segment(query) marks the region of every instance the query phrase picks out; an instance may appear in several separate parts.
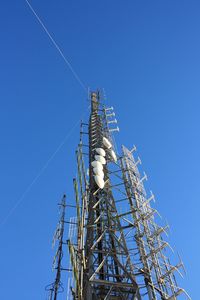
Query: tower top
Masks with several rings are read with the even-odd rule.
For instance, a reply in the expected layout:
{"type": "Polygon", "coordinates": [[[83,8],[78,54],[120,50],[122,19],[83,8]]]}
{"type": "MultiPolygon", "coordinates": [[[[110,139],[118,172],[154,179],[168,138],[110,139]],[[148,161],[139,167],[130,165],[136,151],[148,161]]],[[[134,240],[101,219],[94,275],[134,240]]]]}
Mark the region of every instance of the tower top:
{"type": "Polygon", "coordinates": [[[99,104],[99,97],[100,99],[99,94],[99,92],[98,91],[96,92],[91,92],[91,106],[92,112],[94,112],[98,110],[99,104]]]}

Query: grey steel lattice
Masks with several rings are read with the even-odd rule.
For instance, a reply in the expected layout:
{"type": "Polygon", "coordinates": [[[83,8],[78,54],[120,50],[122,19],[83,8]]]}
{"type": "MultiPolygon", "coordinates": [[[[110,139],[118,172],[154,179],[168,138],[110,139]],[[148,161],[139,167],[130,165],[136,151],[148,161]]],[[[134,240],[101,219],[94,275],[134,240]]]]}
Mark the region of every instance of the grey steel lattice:
{"type": "Polygon", "coordinates": [[[143,183],[147,175],[141,176],[138,167],[140,160],[136,161],[133,155],[136,149],[129,150],[122,145],[122,156],[118,156],[116,161],[114,162],[109,150],[103,145],[103,137],[107,138],[112,144],[112,149],[116,152],[114,145],[113,132],[119,129],[115,127],[116,120],[111,119],[114,115],[113,108],[106,108],[103,103],[101,92],[91,92],[91,111],[89,124],[81,123],[81,137],[77,152],[78,178],[74,179],[74,186],[76,198],[77,222],[77,235],[76,244],[68,239],[68,244],[74,276],[73,299],[83,300],[108,299],[126,299],[175,300],[180,295],[185,295],[184,299],[190,299],[186,292],[177,286],[175,275],[183,266],[182,261],[174,266],[169,261],[167,251],[169,244],[162,239],[168,228],[158,225],[155,215],[159,213],[149,205],[154,198],[153,194],[147,196],[143,183]],[[103,169],[105,185],[102,189],[98,187],[95,181],[91,162],[94,161],[95,148],[104,148],[106,152],[106,164],[103,169]],[[88,165],[88,175],[84,165],[88,165]]]}
{"type": "Polygon", "coordinates": [[[57,300],[58,294],[64,291],[63,285],[61,281],[61,274],[62,268],[63,248],[64,225],[65,223],[65,212],[66,202],[65,200],[66,196],[64,195],[60,204],[59,205],[61,213],[60,219],[56,228],[53,239],[53,247],[57,241],[58,245],[57,249],[53,262],[53,270],[56,270],[56,276],[54,282],[45,288],[48,292],[48,300],[57,300]]]}

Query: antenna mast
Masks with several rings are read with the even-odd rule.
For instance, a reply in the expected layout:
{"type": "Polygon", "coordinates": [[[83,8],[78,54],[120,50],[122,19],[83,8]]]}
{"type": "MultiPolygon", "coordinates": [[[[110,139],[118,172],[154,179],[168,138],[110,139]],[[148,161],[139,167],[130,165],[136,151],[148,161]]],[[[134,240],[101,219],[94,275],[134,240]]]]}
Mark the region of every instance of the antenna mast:
{"type": "MultiPolygon", "coordinates": [[[[130,150],[123,145],[121,154],[117,153],[113,134],[119,131],[112,107],[105,107],[102,93],[98,90],[90,93],[91,109],[88,123],[81,123],[80,140],[76,153],[78,174],[73,180],[75,200],[76,217],[70,219],[68,245],[72,273],[74,277],[68,277],[68,283],[67,300],[176,300],[181,294],[181,299],[190,299],[186,291],[178,286],[176,279],[177,273],[181,274],[180,270],[184,268],[181,260],[176,264],[171,263],[170,244],[164,240],[168,227],[161,224],[158,211],[153,207],[154,195],[146,191],[144,183],[147,179],[146,174],[142,175],[140,169],[141,160],[136,157],[136,146],[130,150]]],[[[57,263],[56,267],[57,273],[55,281],[50,287],[51,295],[50,300],[56,300],[58,292],[61,286],[60,278],[64,224],[64,217],[65,201],[62,205],[63,210],[60,222],[59,233],[55,238],[59,240],[58,250],[55,257],[57,263]]]]}
{"type": "Polygon", "coordinates": [[[61,216],[55,231],[53,239],[53,246],[55,245],[56,241],[58,242],[58,246],[53,262],[53,270],[56,270],[56,274],[55,281],[51,284],[46,287],[46,290],[49,291],[49,295],[48,300],[57,300],[58,296],[58,293],[60,293],[64,291],[61,280],[62,263],[63,253],[63,238],[64,232],[65,216],[66,200],[66,196],[64,195],[59,205],[60,211],[61,216]]]}

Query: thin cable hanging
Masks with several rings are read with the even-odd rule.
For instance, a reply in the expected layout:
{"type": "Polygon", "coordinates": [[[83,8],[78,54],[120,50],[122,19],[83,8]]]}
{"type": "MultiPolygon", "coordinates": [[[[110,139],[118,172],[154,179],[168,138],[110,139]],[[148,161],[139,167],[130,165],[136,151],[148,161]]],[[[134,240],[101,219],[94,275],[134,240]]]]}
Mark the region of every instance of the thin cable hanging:
{"type": "Polygon", "coordinates": [[[27,187],[18,200],[12,207],[8,213],[4,218],[0,224],[0,227],[4,225],[17,208],[22,202],[31,189],[48,167],[52,161],[64,145],[70,137],[74,130],[79,124],[82,119],[88,111],[90,107],[90,104],[87,108],[87,109],[82,115],[76,122],[72,128],[68,131],[66,135],[62,141],[59,145],[46,162],[43,166],[38,173],[27,187]]]}
{"type": "Polygon", "coordinates": [[[32,12],[34,16],[35,16],[39,23],[42,27],[53,44],[59,53],[60,55],[63,59],[65,63],[72,73],[75,78],[83,89],[88,95],[88,90],[87,88],[74,69],[69,61],[66,57],[61,49],[58,45],[55,40],[50,33],[47,28],[44,24],[43,22],[34,9],[28,0],[25,0],[29,8],[32,12]]]}

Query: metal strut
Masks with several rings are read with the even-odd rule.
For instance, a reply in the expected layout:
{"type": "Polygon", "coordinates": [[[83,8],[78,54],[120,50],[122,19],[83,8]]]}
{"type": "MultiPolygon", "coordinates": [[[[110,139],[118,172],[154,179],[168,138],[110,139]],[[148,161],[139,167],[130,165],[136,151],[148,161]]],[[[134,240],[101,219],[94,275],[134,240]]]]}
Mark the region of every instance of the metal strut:
{"type": "Polygon", "coordinates": [[[175,272],[180,273],[179,268],[183,268],[182,261],[173,266],[167,256],[169,243],[164,241],[164,235],[168,226],[161,226],[156,220],[158,213],[150,204],[155,199],[153,194],[148,195],[144,187],[144,183],[148,176],[140,174],[139,166],[142,160],[134,158],[136,147],[130,150],[123,146],[121,157],[116,151],[113,133],[120,130],[116,126],[117,121],[112,107],[106,108],[102,101],[102,95],[100,91],[90,92],[91,110],[89,122],[81,123],[80,140],[76,154],[78,171],[77,178],[73,180],[75,194],[76,212],[76,217],[70,221],[73,226],[73,235],[69,237],[68,244],[73,275],[73,281],[71,287],[71,294],[67,300],[175,300],[180,294],[186,299],[190,299],[186,292],[176,284],[175,272]]]}
{"type": "Polygon", "coordinates": [[[49,292],[49,296],[48,300],[57,300],[58,296],[58,294],[64,291],[61,280],[61,271],[65,269],[62,268],[63,248],[63,238],[64,232],[65,216],[66,200],[66,196],[64,195],[59,205],[61,212],[60,220],[59,220],[53,239],[53,246],[58,240],[58,246],[53,262],[53,269],[56,270],[56,276],[54,282],[46,287],[45,289],[49,292]]]}

